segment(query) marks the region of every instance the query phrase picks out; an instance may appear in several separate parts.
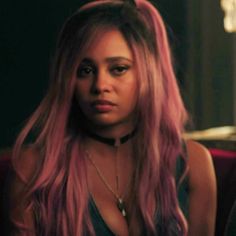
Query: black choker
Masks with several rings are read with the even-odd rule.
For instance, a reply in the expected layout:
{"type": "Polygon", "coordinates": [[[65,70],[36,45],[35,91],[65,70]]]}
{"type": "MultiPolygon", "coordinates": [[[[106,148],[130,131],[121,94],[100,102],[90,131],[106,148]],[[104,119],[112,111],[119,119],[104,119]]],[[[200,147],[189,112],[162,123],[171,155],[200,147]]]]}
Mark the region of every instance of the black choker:
{"type": "Polygon", "coordinates": [[[113,146],[117,147],[126,142],[133,137],[136,132],[136,129],[134,130],[130,133],[120,138],[108,138],[100,136],[97,134],[93,133],[89,131],[86,132],[88,136],[100,142],[113,146]]]}

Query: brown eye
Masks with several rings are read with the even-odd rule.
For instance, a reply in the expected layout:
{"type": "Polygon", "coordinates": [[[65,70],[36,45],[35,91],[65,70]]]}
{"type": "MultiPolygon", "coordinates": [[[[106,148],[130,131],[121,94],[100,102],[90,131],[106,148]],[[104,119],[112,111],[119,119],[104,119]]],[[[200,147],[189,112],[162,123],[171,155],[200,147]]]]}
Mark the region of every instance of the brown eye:
{"type": "Polygon", "coordinates": [[[110,71],[111,71],[111,73],[115,76],[120,76],[124,74],[129,70],[130,66],[124,65],[120,65],[112,67],[110,71]]]}
{"type": "Polygon", "coordinates": [[[94,75],[95,74],[95,70],[92,66],[86,65],[82,65],[81,67],[80,65],[77,71],[77,78],[86,78],[94,75]]]}

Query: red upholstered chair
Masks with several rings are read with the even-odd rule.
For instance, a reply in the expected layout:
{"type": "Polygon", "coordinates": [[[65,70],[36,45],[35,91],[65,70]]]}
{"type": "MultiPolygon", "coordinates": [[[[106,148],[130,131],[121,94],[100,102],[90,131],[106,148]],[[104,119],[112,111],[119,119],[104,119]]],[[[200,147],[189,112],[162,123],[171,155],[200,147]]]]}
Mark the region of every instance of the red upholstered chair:
{"type": "Polygon", "coordinates": [[[5,231],[7,227],[7,223],[6,218],[4,215],[3,210],[6,206],[7,205],[3,205],[8,201],[6,201],[7,195],[6,191],[7,187],[6,184],[6,180],[8,173],[9,169],[10,171],[11,161],[10,162],[11,155],[11,151],[9,150],[3,150],[5,151],[0,151],[0,227],[1,225],[0,231],[0,235],[7,235],[5,231]]]}
{"type": "Polygon", "coordinates": [[[208,148],[213,158],[217,181],[217,187],[218,191],[217,198],[217,209],[216,228],[216,232],[215,236],[223,236],[225,231],[225,227],[235,200],[236,198],[236,151],[230,151],[212,148],[208,148]]]}
{"type": "Polygon", "coordinates": [[[7,173],[9,169],[10,165],[11,152],[10,149],[8,149],[6,150],[0,151],[0,185],[2,188],[2,185],[5,179],[7,173]]]}
{"type": "Polygon", "coordinates": [[[236,199],[235,201],[229,215],[226,226],[225,235],[223,236],[235,236],[236,234],[236,199]]]}

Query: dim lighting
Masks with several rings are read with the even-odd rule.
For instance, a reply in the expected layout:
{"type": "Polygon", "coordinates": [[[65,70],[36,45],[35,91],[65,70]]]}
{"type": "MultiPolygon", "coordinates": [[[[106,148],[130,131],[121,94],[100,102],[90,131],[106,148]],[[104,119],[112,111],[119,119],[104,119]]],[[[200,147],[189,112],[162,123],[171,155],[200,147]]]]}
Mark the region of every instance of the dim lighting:
{"type": "Polygon", "coordinates": [[[236,0],[221,0],[221,6],[225,13],[224,20],[224,27],[226,31],[231,33],[232,32],[236,32],[236,0]]]}

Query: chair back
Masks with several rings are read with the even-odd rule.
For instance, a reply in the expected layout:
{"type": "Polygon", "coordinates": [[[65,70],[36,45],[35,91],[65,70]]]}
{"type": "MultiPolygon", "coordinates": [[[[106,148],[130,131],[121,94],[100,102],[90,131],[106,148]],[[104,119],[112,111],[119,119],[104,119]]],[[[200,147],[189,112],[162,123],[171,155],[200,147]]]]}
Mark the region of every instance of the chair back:
{"type": "Polygon", "coordinates": [[[6,230],[5,228],[8,222],[5,216],[6,207],[7,199],[7,185],[6,181],[11,165],[11,152],[9,148],[8,150],[4,150],[0,151],[0,224],[1,228],[0,231],[0,235],[7,235],[5,231],[6,230]]]}
{"type": "Polygon", "coordinates": [[[215,148],[208,148],[212,156],[216,175],[217,183],[217,205],[216,228],[216,232],[215,236],[220,236],[224,235],[225,229],[231,210],[236,199],[236,151],[232,151],[215,148]]]}

